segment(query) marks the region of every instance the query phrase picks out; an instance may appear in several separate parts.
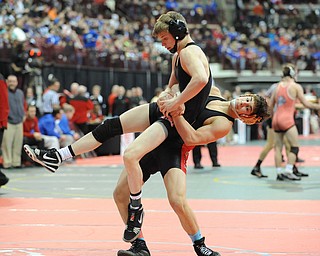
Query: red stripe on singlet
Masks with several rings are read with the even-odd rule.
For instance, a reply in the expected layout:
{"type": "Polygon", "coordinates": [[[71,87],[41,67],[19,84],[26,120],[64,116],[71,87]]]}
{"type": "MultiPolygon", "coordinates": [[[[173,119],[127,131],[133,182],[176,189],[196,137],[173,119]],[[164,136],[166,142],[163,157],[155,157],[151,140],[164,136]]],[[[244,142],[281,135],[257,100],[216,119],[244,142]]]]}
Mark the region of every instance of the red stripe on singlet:
{"type": "Polygon", "coordinates": [[[181,159],[180,166],[184,173],[186,173],[187,169],[187,161],[189,156],[189,152],[195,147],[193,146],[187,146],[184,144],[183,144],[181,152],[181,159]]]}

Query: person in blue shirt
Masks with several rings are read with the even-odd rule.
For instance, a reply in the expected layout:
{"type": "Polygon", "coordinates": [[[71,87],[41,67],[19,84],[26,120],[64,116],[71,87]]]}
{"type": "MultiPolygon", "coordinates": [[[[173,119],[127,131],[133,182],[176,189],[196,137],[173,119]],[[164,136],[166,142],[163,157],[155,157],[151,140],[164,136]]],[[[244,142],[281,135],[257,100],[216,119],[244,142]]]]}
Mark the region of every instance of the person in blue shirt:
{"type": "Polygon", "coordinates": [[[72,143],[79,138],[79,134],[78,134],[70,128],[69,121],[69,113],[74,114],[74,109],[72,113],[72,106],[70,106],[65,108],[66,113],[60,108],[55,108],[51,114],[46,114],[42,117],[39,120],[39,128],[41,133],[45,135],[58,137],[59,141],[60,147],[64,147],[69,144],[72,143]]]}

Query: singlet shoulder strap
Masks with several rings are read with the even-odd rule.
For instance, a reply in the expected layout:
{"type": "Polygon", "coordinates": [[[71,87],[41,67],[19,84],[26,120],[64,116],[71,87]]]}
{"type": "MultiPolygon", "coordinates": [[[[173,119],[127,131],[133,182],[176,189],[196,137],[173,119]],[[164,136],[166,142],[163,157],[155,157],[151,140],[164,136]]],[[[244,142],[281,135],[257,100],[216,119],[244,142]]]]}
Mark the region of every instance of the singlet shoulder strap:
{"type": "Polygon", "coordinates": [[[226,101],[228,101],[222,97],[218,96],[209,95],[208,98],[209,101],[215,100],[226,101]]]}
{"type": "Polygon", "coordinates": [[[179,59],[179,55],[177,55],[175,61],[175,65],[174,63],[175,67],[178,66],[179,59]]]}
{"type": "MultiPolygon", "coordinates": [[[[177,66],[179,62],[179,55],[177,55],[175,62],[175,66],[177,66]]],[[[191,42],[187,44],[186,44],[185,48],[188,46],[192,45],[196,45],[196,43],[195,42],[191,42]]]]}
{"type": "Polygon", "coordinates": [[[186,44],[185,48],[191,45],[196,45],[196,43],[195,42],[191,42],[187,44],[186,44]]]}

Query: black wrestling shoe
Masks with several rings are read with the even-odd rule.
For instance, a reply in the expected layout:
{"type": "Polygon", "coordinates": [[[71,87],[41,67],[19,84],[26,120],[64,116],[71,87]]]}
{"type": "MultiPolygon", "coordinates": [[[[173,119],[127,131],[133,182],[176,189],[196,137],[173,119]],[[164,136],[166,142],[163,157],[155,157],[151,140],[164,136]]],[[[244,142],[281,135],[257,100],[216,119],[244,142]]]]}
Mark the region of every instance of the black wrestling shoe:
{"type": "Polygon", "coordinates": [[[28,156],[34,161],[45,167],[48,171],[55,172],[61,164],[62,160],[61,156],[58,151],[54,148],[50,149],[33,149],[28,145],[24,145],[24,149],[28,156]]]}
{"type": "Polygon", "coordinates": [[[6,185],[8,183],[9,179],[5,174],[1,172],[1,169],[0,171],[0,187],[6,185]]]}
{"type": "Polygon", "coordinates": [[[137,239],[138,235],[140,234],[141,228],[143,221],[144,213],[143,208],[141,203],[138,209],[132,209],[129,203],[128,208],[128,218],[126,228],[124,232],[123,239],[126,242],[132,242],[137,239]]]}
{"type": "Polygon", "coordinates": [[[277,176],[276,180],[279,181],[284,181],[285,179],[283,175],[284,174],[279,173],[281,174],[277,174],[277,176]]]}
{"type": "Polygon", "coordinates": [[[204,237],[200,239],[195,241],[193,245],[195,251],[198,256],[219,256],[221,255],[217,252],[213,251],[205,245],[204,241],[205,239],[205,237],[204,237]]]}
{"type": "Polygon", "coordinates": [[[251,175],[255,176],[259,178],[266,178],[269,176],[262,174],[260,167],[256,166],[252,169],[251,174],[251,175]]]}
{"type": "Polygon", "coordinates": [[[137,239],[132,242],[132,245],[129,250],[119,250],[117,254],[119,256],[151,256],[150,252],[148,249],[145,241],[141,239],[137,239]]]}
{"type": "Polygon", "coordinates": [[[300,172],[296,166],[294,164],[293,169],[293,174],[297,176],[298,177],[308,177],[309,175],[310,174],[300,172]]]}
{"type": "Polygon", "coordinates": [[[286,172],[282,173],[282,174],[285,180],[286,179],[294,181],[298,181],[302,179],[301,178],[296,176],[295,174],[289,172],[286,172]]]}

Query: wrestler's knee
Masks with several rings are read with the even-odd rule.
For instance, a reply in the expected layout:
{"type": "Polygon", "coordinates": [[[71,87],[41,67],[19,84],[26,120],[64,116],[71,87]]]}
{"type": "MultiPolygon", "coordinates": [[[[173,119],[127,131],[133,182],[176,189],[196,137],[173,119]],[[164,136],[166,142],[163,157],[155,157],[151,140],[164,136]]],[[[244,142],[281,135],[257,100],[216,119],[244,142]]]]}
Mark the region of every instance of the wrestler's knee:
{"type": "Polygon", "coordinates": [[[130,163],[134,161],[140,161],[140,157],[141,158],[137,152],[140,151],[132,144],[128,146],[125,150],[123,154],[123,159],[124,163],[130,163]]]}
{"type": "Polygon", "coordinates": [[[185,197],[177,195],[173,195],[168,197],[169,201],[170,204],[173,210],[178,214],[180,213],[180,214],[184,212],[185,210],[186,201],[185,197]]]}
{"type": "Polygon", "coordinates": [[[113,198],[116,204],[122,203],[126,201],[128,201],[129,194],[127,194],[125,190],[121,187],[123,186],[117,185],[114,190],[113,193],[113,198]]]}

